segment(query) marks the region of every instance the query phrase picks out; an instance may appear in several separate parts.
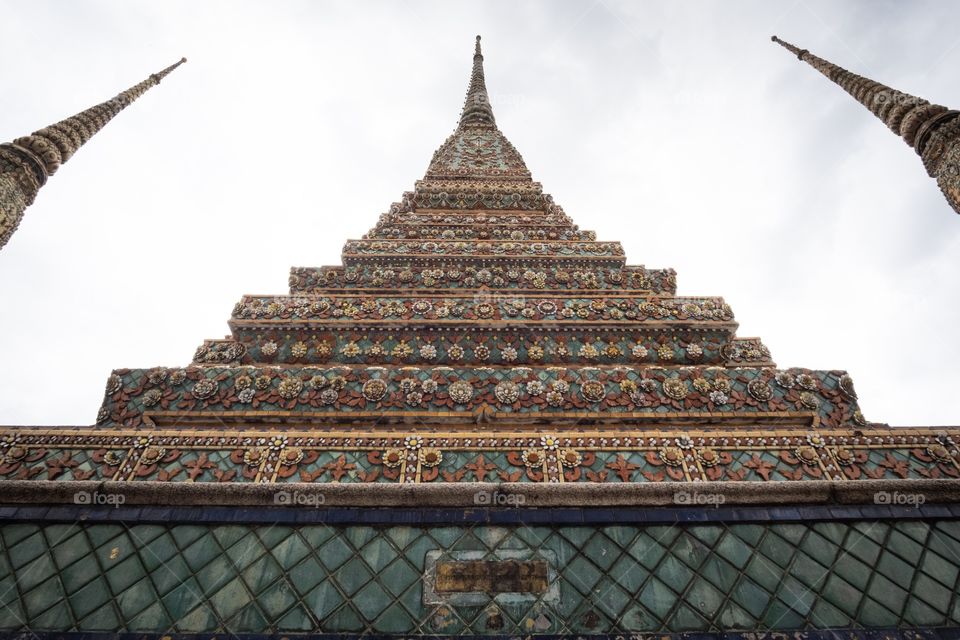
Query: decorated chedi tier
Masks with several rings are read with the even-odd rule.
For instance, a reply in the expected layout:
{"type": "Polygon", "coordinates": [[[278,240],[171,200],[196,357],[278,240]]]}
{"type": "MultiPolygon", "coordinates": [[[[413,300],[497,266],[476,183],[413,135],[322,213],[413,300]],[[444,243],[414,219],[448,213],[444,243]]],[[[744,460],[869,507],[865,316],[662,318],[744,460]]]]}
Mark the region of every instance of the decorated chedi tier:
{"type": "Polygon", "coordinates": [[[956,213],[960,213],[960,116],[960,112],[894,89],[851,72],[780,39],[772,35],[772,40],[788,50],[842,88],[870,111],[914,149],[921,158],[928,175],[936,180],[945,198],[956,213]]]}
{"type": "MultiPolygon", "coordinates": [[[[355,481],[431,482],[463,477],[460,451],[483,451],[495,468],[482,479],[565,482],[870,478],[874,470],[854,452],[863,444],[918,445],[933,475],[957,476],[953,444],[942,434],[898,433],[891,441],[861,434],[870,426],[860,412],[851,376],[842,371],[776,369],[766,346],[757,338],[737,338],[733,312],[721,297],[678,297],[674,270],[627,266],[620,242],[597,240],[595,232],[581,230],[532,177],[519,153],[498,128],[486,89],[478,37],[468,92],[457,128],[433,155],[425,176],[360,239],[346,241],[339,266],[291,269],[289,296],[245,296],[233,309],[230,338],[205,341],[187,368],[117,369],[109,378],[96,432],[114,438],[120,429],[149,439],[154,430],[219,427],[232,432],[267,427],[281,429],[283,445],[223,451],[222,469],[207,469],[197,480],[231,472],[261,482],[311,478],[321,450],[342,451],[356,468],[355,481]],[[774,451],[769,470],[761,451],[774,451]],[[609,465],[627,465],[618,476],[609,465]]],[[[107,462],[97,477],[152,480],[188,461],[145,465],[128,456],[113,470],[107,462]]],[[[229,443],[239,446],[250,438],[233,434],[229,443]]]]}
{"type": "Polygon", "coordinates": [[[346,241],[340,266],[292,269],[289,296],[246,296],[234,307],[228,339],[205,341],[188,367],[114,370],[94,426],[85,428],[7,428],[1,433],[0,538],[11,564],[0,566],[21,588],[5,601],[20,617],[0,627],[37,633],[108,630],[203,637],[226,633],[435,636],[506,634],[608,637],[639,631],[669,633],[805,630],[812,639],[844,629],[909,629],[960,625],[960,525],[958,429],[894,428],[864,420],[850,376],[842,371],[777,369],[759,338],[737,338],[733,312],[721,297],[677,297],[674,271],[627,265],[620,244],[580,229],[529,172],[521,156],[498,128],[487,94],[478,37],[467,98],[457,128],[435,153],[424,177],[360,239],[346,241]],[[29,572],[44,557],[40,579],[29,572]]]}
{"type": "Polygon", "coordinates": [[[183,57],[179,62],[151,75],[144,81],[120,93],[111,99],[37,131],[30,135],[17,138],[13,142],[0,144],[0,250],[4,247],[18,227],[25,211],[34,201],[39,190],[61,165],[71,158],[77,150],[121,111],[187,60],[183,57]]]}

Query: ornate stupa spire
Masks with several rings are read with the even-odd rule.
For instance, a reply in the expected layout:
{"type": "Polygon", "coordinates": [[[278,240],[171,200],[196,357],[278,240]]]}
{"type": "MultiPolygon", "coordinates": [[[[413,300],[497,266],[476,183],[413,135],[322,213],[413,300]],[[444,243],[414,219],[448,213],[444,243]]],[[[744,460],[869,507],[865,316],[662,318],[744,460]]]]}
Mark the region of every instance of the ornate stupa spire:
{"type": "Polygon", "coordinates": [[[477,34],[470,83],[460,121],[461,126],[469,124],[495,124],[495,118],[489,100],[485,82],[483,67],[483,57],[480,44],[481,36],[477,34]]]}
{"type": "Polygon", "coordinates": [[[18,138],[11,143],[0,144],[0,249],[4,246],[18,226],[24,211],[34,200],[39,190],[50,176],[96,133],[100,130],[116,115],[184,62],[186,57],[117,95],[113,98],[68,118],[39,130],[30,135],[18,138]]]}
{"type": "Polygon", "coordinates": [[[960,117],[960,112],[900,91],[853,73],[780,39],[775,35],[771,39],[796,55],[798,59],[807,63],[842,88],[881,120],[895,133],[901,136],[920,156],[929,175],[936,179],[945,197],[956,212],[960,214],[960,117]]]}

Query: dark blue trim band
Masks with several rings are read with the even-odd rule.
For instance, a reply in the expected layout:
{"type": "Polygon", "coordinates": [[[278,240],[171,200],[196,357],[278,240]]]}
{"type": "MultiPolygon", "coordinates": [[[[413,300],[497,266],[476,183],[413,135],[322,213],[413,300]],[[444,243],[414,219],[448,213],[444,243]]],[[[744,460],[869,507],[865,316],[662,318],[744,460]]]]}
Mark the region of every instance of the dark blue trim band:
{"type": "MultiPolygon", "coordinates": [[[[746,631],[719,633],[694,632],[690,633],[650,632],[644,633],[589,635],[562,635],[550,634],[527,636],[542,640],[662,640],[667,637],[673,640],[783,640],[787,638],[794,640],[960,640],[960,627],[941,628],[853,629],[800,630],[792,631],[746,631]]],[[[328,634],[316,633],[241,634],[227,634],[235,640],[275,640],[280,637],[296,640],[384,640],[391,640],[402,637],[419,640],[516,640],[516,635],[451,636],[437,635],[420,635],[328,634]]],[[[224,633],[208,633],[186,634],[83,632],[61,632],[27,631],[33,640],[161,640],[222,640],[224,633]]],[[[23,633],[0,632],[0,640],[23,640],[23,633]]]]}
{"type": "Polygon", "coordinates": [[[326,508],[295,507],[213,506],[209,507],[123,506],[118,507],[74,505],[46,506],[0,506],[0,522],[11,521],[175,523],[179,522],[265,524],[407,525],[462,524],[525,525],[659,524],[721,522],[775,522],[916,519],[960,519],[960,504],[925,504],[918,507],[880,505],[741,506],[697,507],[545,508],[401,508],[344,507],[326,508]]]}

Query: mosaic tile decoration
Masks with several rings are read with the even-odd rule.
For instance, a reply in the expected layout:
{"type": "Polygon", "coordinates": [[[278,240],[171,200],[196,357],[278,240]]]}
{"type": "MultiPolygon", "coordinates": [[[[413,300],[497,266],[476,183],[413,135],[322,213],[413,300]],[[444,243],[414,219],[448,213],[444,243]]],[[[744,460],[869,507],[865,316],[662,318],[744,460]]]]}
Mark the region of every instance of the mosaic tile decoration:
{"type": "Polygon", "coordinates": [[[913,520],[763,524],[737,523],[642,526],[398,526],[114,524],[4,524],[0,529],[0,628],[5,630],[260,633],[300,632],[418,634],[610,634],[614,633],[960,626],[960,521],[913,520]],[[464,604],[455,597],[425,605],[424,586],[430,557],[514,558],[548,558],[556,597],[547,593],[537,598],[505,593],[464,604]]]}

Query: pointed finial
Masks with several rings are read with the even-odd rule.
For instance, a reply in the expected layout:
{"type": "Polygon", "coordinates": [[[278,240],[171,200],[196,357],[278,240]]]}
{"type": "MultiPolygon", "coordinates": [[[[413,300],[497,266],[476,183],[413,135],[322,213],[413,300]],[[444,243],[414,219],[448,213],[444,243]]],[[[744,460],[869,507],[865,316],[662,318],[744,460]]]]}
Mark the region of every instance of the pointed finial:
{"type": "Polygon", "coordinates": [[[780,39],[774,35],[771,39],[798,57],[843,89],[881,120],[895,133],[901,136],[921,157],[928,174],[936,179],[943,193],[956,212],[960,214],[960,116],[959,112],[900,91],[851,72],[780,39]]]}
{"type": "Polygon", "coordinates": [[[123,109],[157,84],[177,67],[186,62],[186,57],[151,76],[142,82],[120,93],[113,98],[70,117],[6,144],[0,144],[0,249],[4,246],[18,225],[26,207],[32,203],[39,189],[50,175],[54,174],[61,165],[71,158],[76,151],[123,109]]]}
{"type": "Polygon", "coordinates": [[[486,88],[483,67],[483,57],[481,51],[480,41],[481,37],[477,34],[476,39],[474,56],[469,87],[459,125],[463,126],[469,124],[480,124],[495,125],[495,119],[490,105],[486,88]]]}

